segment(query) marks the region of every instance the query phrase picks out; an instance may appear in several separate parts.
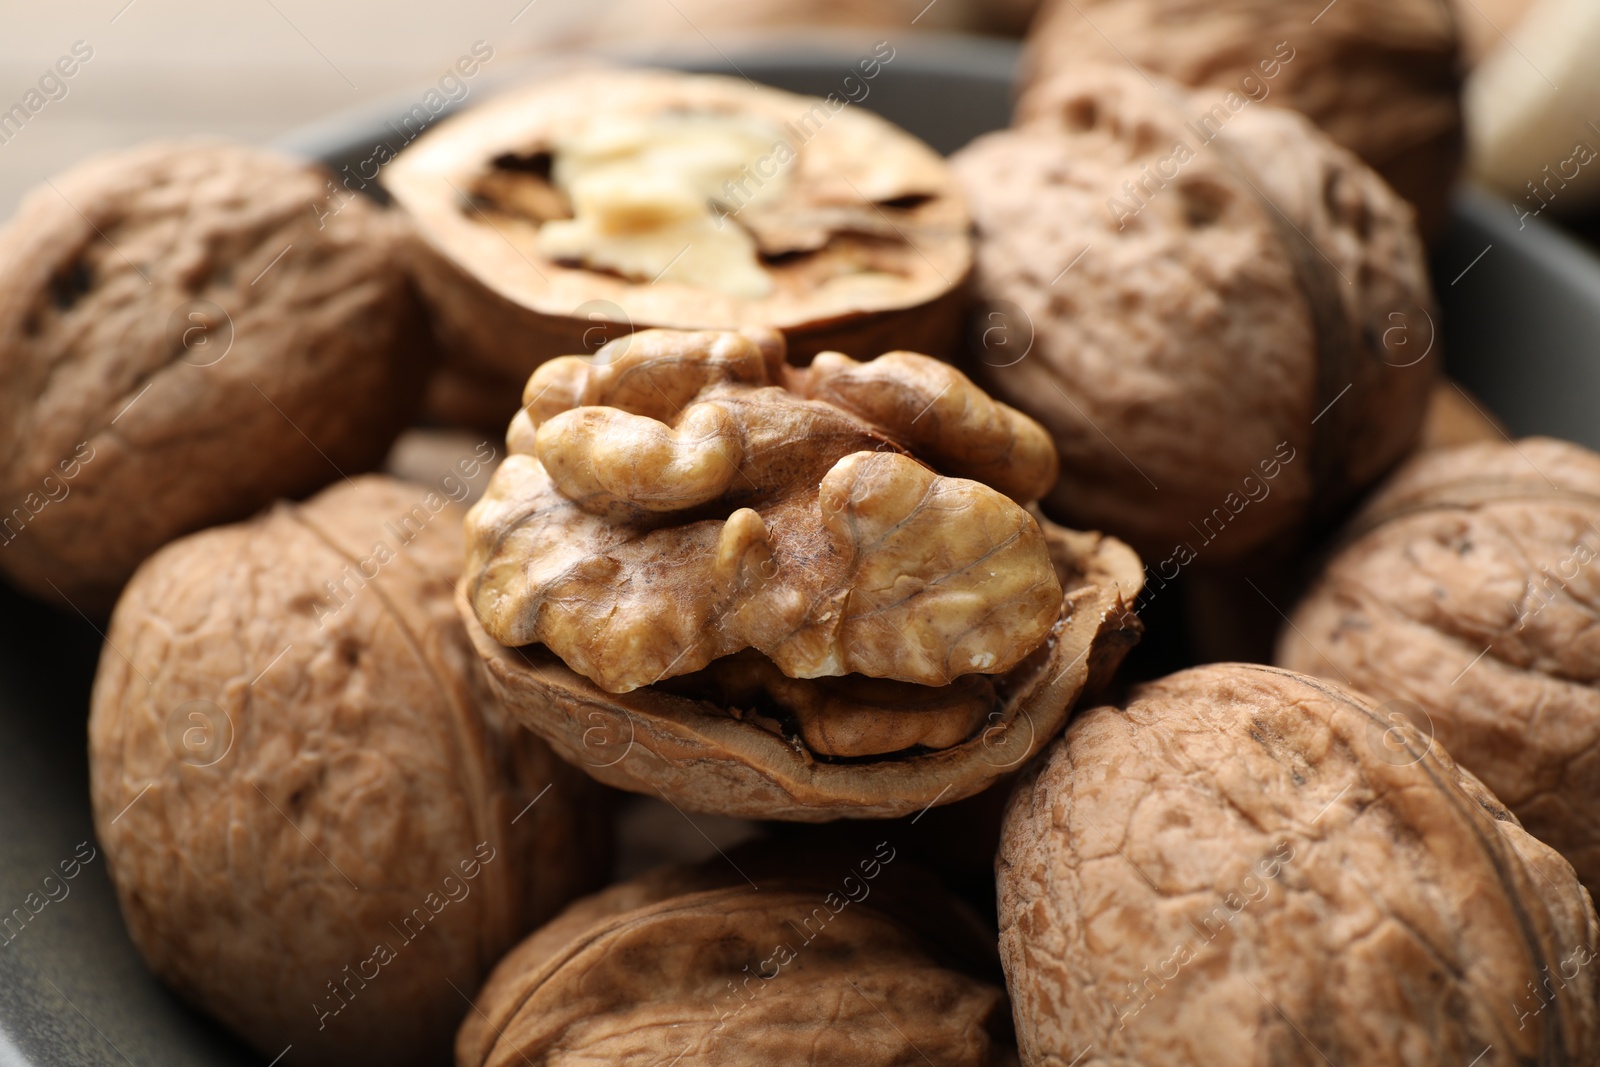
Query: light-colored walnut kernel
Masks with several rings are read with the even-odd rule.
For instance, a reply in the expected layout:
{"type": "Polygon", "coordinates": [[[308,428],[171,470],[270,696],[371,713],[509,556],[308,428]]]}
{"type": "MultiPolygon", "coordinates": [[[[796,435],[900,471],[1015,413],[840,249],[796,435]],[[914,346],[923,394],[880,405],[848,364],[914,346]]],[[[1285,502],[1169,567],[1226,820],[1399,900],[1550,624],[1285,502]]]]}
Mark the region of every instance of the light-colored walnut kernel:
{"type": "Polygon", "coordinates": [[[557,357],[533,374],[507,436],[509,456],[468,518],[469,560],[458,603],[468,630],[508,708],[570,761],[618,788],[661,793],[686,809],[802,821],[898,815],[973,795],[1017,767],[1058,733],[1077,695],[1107,680],[1142,628],[1127,606],[1140,587],[1136,556],[1114,539],[1055,527],[1030,506],[1057,476],[1054,448],[1040,425],[984,394],[954,368],[910,351],[863,362],[824,352],[806,369],[788,366],[781,334],[650,330],[613,341],[592,359],[557,357]]]}
{"type": "Polygon", "coordinates": [[[745,334],[651,331],[618,341],[593,364],[573,356],[551,361],[534,374],[508,438],[511,453],[469,521],[471,597],[484,628],[503,645],[543,644],[604,689],[618,694],[694,671],[745,648],[758,649],[791,678],[861,675],[941,686],[966,673],[1002,674],[1042,643],[1059,613],[1062,589],[1037,522],[1020,504],[978,480],[936,474],[919,457],[952,474],[996,472],[1019,492],[1041,489],[1055,468],[1048,438],[1031,420],[990,400],[959,372],[925,356],[898,352],[865,364],[827,353],[808,371],[789,369],[745,334]]]}

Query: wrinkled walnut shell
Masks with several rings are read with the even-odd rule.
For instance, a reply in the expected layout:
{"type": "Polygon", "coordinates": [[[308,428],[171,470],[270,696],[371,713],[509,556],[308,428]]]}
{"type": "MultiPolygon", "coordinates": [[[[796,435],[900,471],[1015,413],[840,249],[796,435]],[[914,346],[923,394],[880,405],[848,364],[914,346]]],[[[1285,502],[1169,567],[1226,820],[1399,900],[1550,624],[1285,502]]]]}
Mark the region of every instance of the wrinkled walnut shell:
{"type": "Polygon", "coordinates": [[[593,788],[500,710],[460,629],[450,598],[462,555],[460,509],[428,489],[374,476],[335,486],[302,505],[282,504],[245,524],[208,530],[167,546],[140,569],[117,606],[96,680],[88,735],[96,828],[130,935],[157,976],[272,1058],[292,1042],[294,1062],[313,1064],[433,1064],[446,1053],[470,992],[512,943],[592,884],[604,851],[593,788]]]}
{"type": "Polygon", "coordinates": [[[456,1067],[553,1066],[572,1063],[782,1064],[800,1067],[887,1067],[929,1062],[946,1067],[999,1067],[1015,1063],[1015,1049],[992,938],[975,917],[885,841],[858,855],[842,851],[782,855],[772,848],[746,847],[693,868],[663,868],[579,901],[512,951],[497,967],[464,1021],[456,1046],[456,1067]]]}
{"type": "Polygon", "coordinates": [[[1246,110],[1207,142],[1196,136],[1177,86],[1153,84],[1134,70],[1090,65],[1035,86],[1019,105],[1019,126],[980,138],[954,158],[979,230],[976,287],[995,324],[967,366],[986,390],[1040,420],[1052,433],[1062,457],[1062,479],[1044,503],[1062,521],[1123,536],[1157,566],[1184,566],[1198,554],[1211,564],[1229,564],[1347,503],[1403,456],[1415,439],[1439,362],[1425,258],[1406,206],[1353,156],[1331,144],[1302,118],[1280,109],[1246,110]]]}
{"type": "Polygon", "coordinates": [[[1012,799],[998,863],[1002,953],[1024,1064],[1121,1063],[1186,1067],[1219,1064],[1392,1067],[1592,1063],[1600,1052],[1600,980],[1594,962],[1600,921],[1568,863],[1524,829],[1478,781],[1415,731],[1399,729],[1369,700],[1331,684],[1261,665],[1214,665],[1184,672],[1138,689],[1128,706],[1087,711],[1031,770],[1012,799]]]}
{"type": "Polygon", "coordinates": [[[1432,736],[1492,789],[1533,833],[1567,857],[1591,891],[1600,890],[1600,687],[1600,456],[1571,443],[1536,438],[1465,446],[1420,455],[1403,467],[1354,520],[1339,550],[1281,634],[1277,660],[1282,665],[1360,688],[1432,736]]]}
{"type": "Polygon", "coordinates": [[[377,464],[417,403],[429,355],[428,332],[406,276],[409,239],[400,220],[363,198],[330,204],[325,172],[258,149],[196,141],[155,143],[87,162],[31,194],[0,239],[0,569],[30,593],[104,615],[139,562],[177,535],[246,516],[281,496],[297,496],[377,464]]]}
{"type": "Polygon", "coordinates": [[[600,340],[648,327],[733,329],[770,326],[783,330],[798,361],[828,349],[864,358],[897,347],[947,355],[961,335],[961,289],[972,267],[968,214],[946,165],[930,148],[868,111],[756,86],[737,79],[643,70],[600,70],[568,74],[492,100],[441,124],[408,147],[384,172],[384,184],[415,223],[423,242],[418,281],[458,375],[445,399],[460,413],[474,410],[466,395],[496,381],[507,384],[496,424],[511,416],[519,387],[539,364],[560,354],[595,351],[600,340]],[[777,289],[765,298],[740,297],[670,281],[651,283],[548,259],[536,246],[541,224],[571,215],[563,195],[544,176],[556,141],[589,119],[614,114],[641,121],[672,113],[731,115],[769,123],[796,154],[791,184],[776,204],[733,211],[722,223],[748,229],[761,217],[760,242],[777,289]]]}
{"type": "Polygon", "coordinates": [[[1420,212],[1424,234],[1438,234],[1448,214],[1448,191],[1462,159],[1459,39],[1449,0],[1207,0],[1049,0],[1031,29],[1024,63],[1023,88],[1088,63],[1132,64],[1199,90],[1204,108],[1244,99],[1244,111],[1272,105],[1304,113],[1336,142],[1362,158],[1420,212]]]}

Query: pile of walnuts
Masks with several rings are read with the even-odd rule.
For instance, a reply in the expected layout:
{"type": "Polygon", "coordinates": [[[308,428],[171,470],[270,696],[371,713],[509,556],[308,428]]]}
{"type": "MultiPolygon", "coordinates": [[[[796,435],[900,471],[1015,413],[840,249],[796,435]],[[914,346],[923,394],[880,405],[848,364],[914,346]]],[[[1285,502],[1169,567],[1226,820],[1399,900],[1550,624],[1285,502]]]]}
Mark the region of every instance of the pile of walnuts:
{"type": "MultiPolygon", "coordinates": [[[[393,206],[343,195],[317,167],[214,141],[160,143],[85,164],[27,200],[0,249],[0,572],[21,588],[105,626],[87,728],[95,829],[130,937],[160,981],[266,1056],[288,1064],[691,1065],[1550,1064],[1600,1061],[1600,698],[1600,456],[1564,441],[1509,439],[1478,403],[1441,379],[1425,246],[1458,150],[1454,27],[1443,1],[1090,0],[1043,4],[1029,43],[1015,122],[944,160],[910,135],[846,103],[668,71],[569,70],[437,125],[385,174],[393,206]],[[1203,662],[1149,598],[1195,574],[1190,623],[1218,630],[1248,602],[1294,593],[1274,664],[1203,662]]],[[[1016,27],[1034,4],[944,10],[952,24],[1016,27]]],[[[798,7],[770,2],[737,13],[744,24],[792,24],[798,7]]],[[[872,25],[900,9],[887,2],[829,16],[872,25]]],[[[875,79],[895,55],[886,42],[860,70],[875,79]]]]}

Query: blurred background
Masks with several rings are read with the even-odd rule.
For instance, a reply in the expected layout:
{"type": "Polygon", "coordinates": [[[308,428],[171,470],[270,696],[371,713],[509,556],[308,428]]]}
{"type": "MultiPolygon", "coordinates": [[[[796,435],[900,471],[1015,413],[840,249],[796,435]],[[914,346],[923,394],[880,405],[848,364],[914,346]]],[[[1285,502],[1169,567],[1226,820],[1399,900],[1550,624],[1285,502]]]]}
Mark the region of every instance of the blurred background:
{"type": "Polygon", "coordinates": [[[400,5],[369,0],[240,0],[226,5],[185,0],[86,0],[55,4],[8,4],[0,41],[0,109],[19,103],[45,72],[80,41],[94,52],[65,83],[66,96],[51,100],[0,148],[0,217],[9,217],[24,190],[93,152],[123,147],[151,137],[204,132],[263,142],[314,119],[439,79],[441,72],[480,39],[495,49],[495,63],[566,39],[606,9],[609,0],[457,0],[454,4],[400,5]]]}
{"type": "MultiPolygon", "coordinates": [[[[743,32],[772,26],[827,27],[867,38],[876,29],[961,32],[1020,38],[1040,0],[459,0],[451,4],[398,4],[366,0],[243,0],[222,6],[191,0],[76,0],[58,4],[9,4],[0,38],[0,113],[21,102],[64,57],[84,59],[18,131],[0,124],[0,220],[11,216],[23,191],[93,152],[124,147],[154,136],[208,132],[263,143],[316,119],[426,86],[480,41],[493,50],[490,73],[540,52],[574,53],[595,44],[687,45],[708,51],[735,47],[743,32]]],[[[1439,0],[1453,4],[1467,66],[1498,66],[1492,86],[1465,92],[1470,141],[1514,142],[1529,125],[1530,101],[1517,99],[1519,84],[1536,90],[1551,79],[1534,56],[1585,44],[1574,23],[1593,23],[1597,0],[1439,0]]],[[[1575,115],[1538,145],[1509,144],[1503,154],[1519,159],[1554,152],[1569,139],[1598,134],[1583,121],[1600,115],[1575,115]]],[[[1584,197],[1570,196],[1561,214],[1583,231],[1600,183],[1584,174],[1584,197]]],[[[1514,200],[1517,183],[1481,165],[1476,170],[1514,200]]],[[[1600,64],[1590,63],[1589,88],[1600,94],[1600,64]]]]}
{"type": "Polygon", "coordinates": [[[830,0],[750,4],[681,0],[458,0],[450,4],[397,4],[366,0],[242,0],[224,5],[188,0],[86,0],[57,4],[8,4],[0,41],[0,112],[21,100],[60,59],[93,50],[70,78],[62,79],[66,95],[49,101],[0,147],[0,219],[11,216],[23,191],[96,151],[119,148],[156,136],[209,132],[262,143],[317,118],[428,85],[480,40],[495,51],[490,72],[542,51],[569,52],[595,40],[688,41],[693,47],[721,47],[754,21],[861,26],[874,21],[919,29],[1019,32],[1032,4],[1025,0],[945,0],[849,5],[830,0]]]}

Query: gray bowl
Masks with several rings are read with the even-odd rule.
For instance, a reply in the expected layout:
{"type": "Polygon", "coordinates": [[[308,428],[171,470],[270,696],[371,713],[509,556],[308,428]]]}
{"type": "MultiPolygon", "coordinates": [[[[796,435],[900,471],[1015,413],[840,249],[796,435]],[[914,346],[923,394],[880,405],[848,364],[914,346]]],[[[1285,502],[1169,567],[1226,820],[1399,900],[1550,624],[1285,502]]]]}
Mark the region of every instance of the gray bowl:
{"type": "MultiPolygon", "coordinates": [[[[100,854],[84,864],[59,901],[44,896],[44,879],[93,839],[87,789],[85,718],[101,636],[87,619],[46,608],[0,586],[0,1065],[216,1065],[266,1062],[173,997],[148,973],[124,930],[100,854]]],[[[1470,189],[1456,199],[1453,226],[1435,256],[1435,276],[1442,307],[1440,342],[1448,369],[1520,434],[1549,433],[1600,448],[1600,431],[1592,415],[1600,398],[1600,262],[1583,247],[1537,220],[1520,230],[1507,204],[1470,189]]],[[[1008,121],[1016,49],[998,42],[930,37],[895,39],[896,56],[863,103],[947,152],[1008,121]]],[[[841,45],[792,40],[784,45],[674,61],[672,66],[743,75],[797,92],[835,92],[861,52],[841,45]]],[[[390,122],[409,111],[417,93],[306,128],[279,146],[338,166],[367,158],[381,140],[399,146],[390,122]]],[[[530,73],[525,69],[496,75],[503,84],[530,73]]]]}

